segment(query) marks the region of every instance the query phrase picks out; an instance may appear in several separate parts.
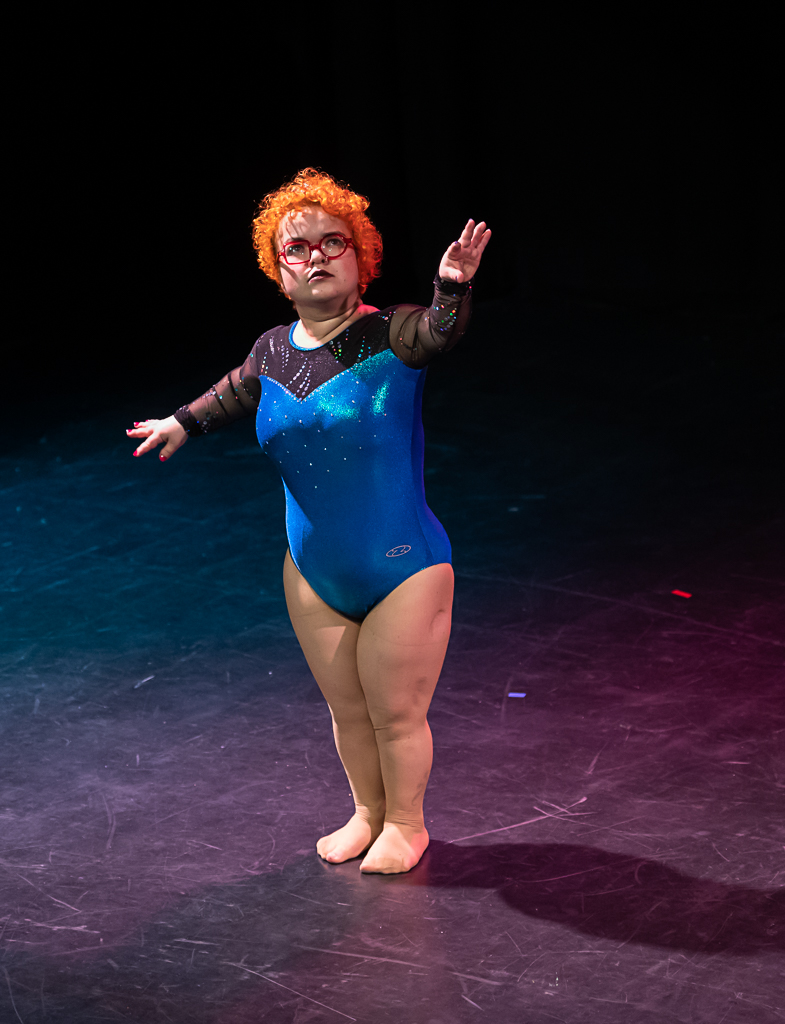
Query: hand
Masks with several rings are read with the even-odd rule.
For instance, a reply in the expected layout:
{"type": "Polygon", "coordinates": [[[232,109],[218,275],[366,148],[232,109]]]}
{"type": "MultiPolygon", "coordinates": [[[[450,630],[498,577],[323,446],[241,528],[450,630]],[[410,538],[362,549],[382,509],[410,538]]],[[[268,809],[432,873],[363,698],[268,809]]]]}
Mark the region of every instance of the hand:
{"type": "Polygon", "coordinates": [[[135,428],[125,431],[128,437],[147,439],[134,451],[133,456],[142,455],[163,443],[165,446],[159,456],[161,461],[165,461],[188,440],[188,434],[173,415],[162,420],[148,420],[133,424],[135,428]]]}
{"type": "Polygon", "coordinates": [[[481,222],[475,226],[475,222],[471,218],[467,223],[458,241],[454,242],[447,250],[442,258],[438,272],[441,279],[461,283],[470,280],[475,274],[480,262],[482,254],[491,236],[491,231],[486,228],[485,222],[481,222]]]}

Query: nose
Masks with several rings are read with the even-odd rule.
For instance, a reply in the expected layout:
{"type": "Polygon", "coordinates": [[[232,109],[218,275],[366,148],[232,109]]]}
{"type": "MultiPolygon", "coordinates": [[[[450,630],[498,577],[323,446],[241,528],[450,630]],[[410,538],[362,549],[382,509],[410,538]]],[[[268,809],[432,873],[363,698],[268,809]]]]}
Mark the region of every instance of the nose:
{"type": "Polygon", "coordinates": [[[318,248],[312,248],[310,255],[309,263],[313,264],[314,261],[319,262],[327,262],[326,258],[318,248]]]}

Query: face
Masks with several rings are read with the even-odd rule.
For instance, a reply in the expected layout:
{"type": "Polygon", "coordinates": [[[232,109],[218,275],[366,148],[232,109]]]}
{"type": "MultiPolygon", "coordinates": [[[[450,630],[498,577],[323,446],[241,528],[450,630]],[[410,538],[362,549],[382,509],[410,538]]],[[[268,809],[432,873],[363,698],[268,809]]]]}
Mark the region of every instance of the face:
{"type": "MultiPolygon", "coordinates": [[[[327,310],[347,308],[359,300],[357,259],[355,249],[348,247],[340,257],[329,260],[317,249],[313,250],[307,263],[289,265],[280,257],[279,264],[284,290],[297,307],[327,310]]],[[[351,238],[351,231],[346,222],[327,213],[319,205],[308,209],[293,211],[282,219],[277,232],[277,251],[281,251],[287,244],[298,241],[321,242],[327,235],[335,233],[351,238]]]]}

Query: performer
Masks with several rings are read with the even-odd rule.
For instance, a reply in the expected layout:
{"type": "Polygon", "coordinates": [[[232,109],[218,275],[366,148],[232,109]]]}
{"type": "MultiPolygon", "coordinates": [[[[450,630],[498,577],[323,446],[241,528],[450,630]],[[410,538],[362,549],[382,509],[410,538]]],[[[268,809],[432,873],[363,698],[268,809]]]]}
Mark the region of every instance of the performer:
{"type": "Polygon", "coordinates": [[[355,812],[344,826],[317,841],[317,852],[333,864],[363,855],[362,872],[397,873],[412,869],[429,844],[423,816],[423,798],[432,763],[432,744],[427,713],[446,652],[450,629],[453,586],[450,545],[445,532],[424,501],[421,396],[428,362],[457,343],[470,316],[471,282],[491,234],[484,222],[469,221],[441,259],[431,309],[405,304],[380,310],[361,301],[368,283],[379,274],[382,239],[365,212],[369,202],[325,174],[308,167],[262,202],[253,226],[260,267],[292,302],[300,319],[262,335],[245,361],[201,397],[165,419],[137,422],[127,435],[145,439],[133,454],[139,456],[163,444],[160,460],[165,461],[189,439],[256,412],[258,442],[281,471],[285,490],[288,545],[283,572],[285,596],[294,631],[331,712],[335,741],[353,793],[355,812]]]}

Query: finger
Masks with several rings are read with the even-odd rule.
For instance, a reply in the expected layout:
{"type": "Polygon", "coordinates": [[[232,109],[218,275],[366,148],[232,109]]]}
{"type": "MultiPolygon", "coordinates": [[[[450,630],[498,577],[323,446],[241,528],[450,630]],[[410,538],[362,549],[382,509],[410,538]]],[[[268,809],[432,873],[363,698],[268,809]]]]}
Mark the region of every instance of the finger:
{"type": "Polygon", "coordinates": [[[469,219],[460,237],[460,242],[462,246],[466,246],[470,245],[472,237],[472,233],[475,223],[473,219],[469,219]]]}
{"type": "Polygon", "coordinates": [[[483,253],[491,237],[491,230],[487,229],[484,233],[477,247],[478,255],[483,253]]]}
{"type": "Polygon", "coordinates": [[[167,439],[165,446],[159,454],[159,459],[162,461],[167,461],[170,456],[181,446],[172,439],[167,439]]]}
{"type": "Polygon", "coordinates": [[[479,222],[474,229],[470,243],[470,247],[472,250],[476,249],[479,245],[486,229],[485,222],[479,222]]]}
{"type": "Polygon", "coordinates": [[[154,432],[146,441],[135,450],[134,456],[138,456],[142,455],[156,447],[162,443],[162,438],[156,434],[154,432]]]}
{"type": "Polygon", "coordinates": [[[129,436],[148,436],[152,433],[159,421],[157,420],[147,420],[143,421],[134,421],[133,428],[125,430],[129,436]]]}

